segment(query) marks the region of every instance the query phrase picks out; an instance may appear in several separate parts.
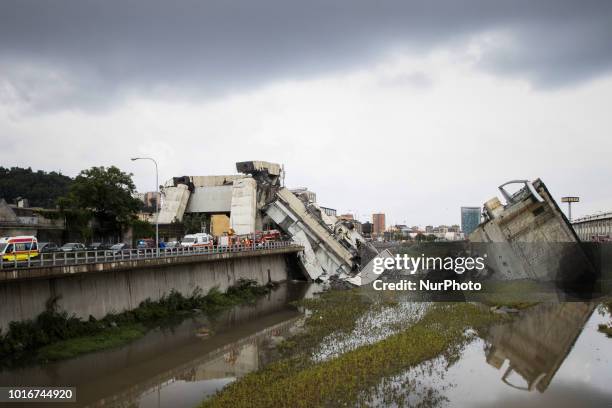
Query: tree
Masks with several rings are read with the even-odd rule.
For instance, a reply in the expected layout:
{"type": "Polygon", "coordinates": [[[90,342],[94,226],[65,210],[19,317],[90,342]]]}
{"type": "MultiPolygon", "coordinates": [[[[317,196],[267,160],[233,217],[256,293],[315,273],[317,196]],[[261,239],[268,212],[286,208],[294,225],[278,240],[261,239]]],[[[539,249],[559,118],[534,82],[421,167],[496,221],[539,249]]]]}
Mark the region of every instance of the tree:
{"type": "Polygon", "coordinates": [[[202,228],[206,223],[207,219],[205,214],[193,213],[189,214],[185,214],[183,218],[183,223],[184,229],[186,234],[198,233],[202,232],[202,228]]]}
{"type": "Polygon", "coordinates": [[[81,171],[70,186],[69,193],[59,201],[61,208],[90,212],[100,224],[102,230],[120,230],[135,219],[135,215],[143,205],[139,200],[133,197],[135,186],[132,180],[132,174],[125,173],[115,166],[106,168],[102,166],[81,171]]]}
{"type": "Polygon", "coordinates": [[[403,234],[401,230],[397,230],[393,231],[393,240],[396,241],[401,241],[403,238],[403,234]]]}
{"type": "Polygon", "coordinates": [[[136,219],[131,222],[132,232],[134,239],[155,237],[155,226],[148,222],[142,220],[136,219]]]}
{"type": "Polygon", "coordinates": [[[49,208],[54,208],[58,198],[67,194],[72,180],[71,178],[56,172],[46,172],[39,170],[35,172],[30,168],[21,168],[17,167],[5,168],[0,166],[0,198],[4,198],[9,203],[15,203],[16,199],[20,197],[28,199],[31,206],[49,208]]]}

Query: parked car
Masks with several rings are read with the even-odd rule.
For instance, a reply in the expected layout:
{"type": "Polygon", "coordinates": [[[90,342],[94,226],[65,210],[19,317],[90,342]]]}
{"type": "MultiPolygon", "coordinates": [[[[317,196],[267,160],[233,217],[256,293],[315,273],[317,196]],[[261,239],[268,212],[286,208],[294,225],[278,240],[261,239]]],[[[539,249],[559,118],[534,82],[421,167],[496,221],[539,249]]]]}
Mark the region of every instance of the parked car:
{"type": "Polygon", "coordinates": [[[84,244],[80,243],[65,243],[60,249],[60,251],[67,252],[83,251],[86,250],[86,246],[84,244]]]}
{"type": "Polygon", "coordinates": [[[110,248],[108,244],[97,242],[93,243],[91,243],[88,248],[89,250],[93,250],[97,251],[109,249],[110,248]]]}
{"type": "Polygon", "coordinates": [[[129,245],[125,243],[118,243],[113,245],[112,245],[107,252],[108,253],[109,252],[114,255],[119,253],[124,250],[130,249],[129,245]]]}
{"type": "Polygon", "coordinates": [[[43,242],[38,244],[38,248],[40,253],[49,253],[58,252],[60,248],[59,247],[58,245],[52,242],[43,242]]]}
{"type": "Polygon", "coordinates": [[[137,240],[137,247],[138,249],[155,248],[155,240],[154,240],[150,238],[143,238],[145,239],[141,239],[137,240]]]}
{"type": "Polygon", "coordinates": [[[180,242],[178,241],[170,241],[165,243],[165,248],[168,249],[176,248],[180,247],[180,242]]]}

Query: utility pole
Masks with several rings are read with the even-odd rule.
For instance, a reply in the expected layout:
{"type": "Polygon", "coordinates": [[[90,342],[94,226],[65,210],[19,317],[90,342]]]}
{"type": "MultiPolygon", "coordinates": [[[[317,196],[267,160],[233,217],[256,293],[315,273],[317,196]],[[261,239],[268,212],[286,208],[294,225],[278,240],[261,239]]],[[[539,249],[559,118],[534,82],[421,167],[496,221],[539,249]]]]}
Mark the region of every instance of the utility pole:
{"type": "Polygon", "coordinates": [[[159,216],[159,203],[160,199],[159,188],[158,165],[155,159],[148,157],[135,157],[130,159],[133,161],[140,160],[149,160],[153,162],[155,166],[156,178],[156,208],[155,223],[156,237],[155,241],[156,247],[156,253],[159,254],[159,224],[158,220],[159,216]]]}

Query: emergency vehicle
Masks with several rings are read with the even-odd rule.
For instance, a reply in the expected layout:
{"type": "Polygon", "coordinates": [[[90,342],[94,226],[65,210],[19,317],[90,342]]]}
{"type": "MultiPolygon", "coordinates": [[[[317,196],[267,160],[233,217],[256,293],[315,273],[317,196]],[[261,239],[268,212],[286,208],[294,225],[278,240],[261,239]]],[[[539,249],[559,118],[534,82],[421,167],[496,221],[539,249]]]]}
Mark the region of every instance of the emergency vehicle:
{"type": "Polygon", "coordinates": [[[213,243],[213,238],[211,235],[204,233],[197,233],[195,234],[189,234],[185,235],[180,244],[183,247],[212,247],[214,242],[213,243]]]}
{"type": "Polygon", "coordinates": [[[2,260],[6,262],[15,261],[26,261],[39,255],[38,248],[38,242],[36,236],[15,236],[13,237],[6,237],[0,238],[0,255],[2,256],[2,260]]]}

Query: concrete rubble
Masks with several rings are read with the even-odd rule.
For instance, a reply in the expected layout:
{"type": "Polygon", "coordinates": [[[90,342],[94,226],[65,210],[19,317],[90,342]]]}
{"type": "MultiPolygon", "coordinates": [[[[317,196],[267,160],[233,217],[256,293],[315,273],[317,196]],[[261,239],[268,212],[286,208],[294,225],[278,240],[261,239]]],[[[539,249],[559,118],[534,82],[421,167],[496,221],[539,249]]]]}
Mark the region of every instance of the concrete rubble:
{"type": "Polygon", "coordinates": [[[484,203],[483,214],[484,221],[469,235],[469,241],[474,248],[478,248],[480,243],[481,252],[486,252],[488,273],[499,279],[526,279],[562,283],[575,283],[581,281],[587,281],[595,276],[595,271],[570,223],[558,206],[544,183],[539,179],[532,182],[525,180],[510,181],[500,186],[499,189],[505,201],[504,205],[497,196],[484,203]],[[507,185],[518,184],[522,187],[511,195],[506,189],[507,185]]]}
{"type": "Polygon", "coordinates": [[[264,162],[242,162],[237,164],[237,170],[249,174],[257,181],[258,189],[258,209],[278,225],[281,230],[290,236],[294,242],[304,247],[304,251],[299,256],[304,271],[311,280],[326,280],[336,275],[342,278],[349,278],[360,269],[361,259],[361,248],[369,245],[362,236],[349,225],[333,216],[327,215],[316,203],[309,201],[305,195],[296,195],[280,184],[280,166],[264,162]]]}
{"type": "Polygon", "coordinates": [[[304,247],[304,251],[299,255],[300,263],[306,276],[313,280],[327,280],[333,276],[348,280],[357,286],[370,279],[370,274],[363,278],[357,273],[361,270],[362,263],[371,263],[371,259],[377,255],[377,250],[370,244],[354,229],[352,224],[327,214],[315,202],[309,201],[306,194],[295,194],[281,184],[282,165],[261,161],[236,162],[237,175],[213,176],[193,176],[175,177],[167,182],[163,191],[164,198],[159,216],[159,223],[169,223],[182,220],[185,213],[230,213],[230,226],[238,235],[249,234],[262,229],[265,224],[272,221],[296,243],[304,247]]]}

